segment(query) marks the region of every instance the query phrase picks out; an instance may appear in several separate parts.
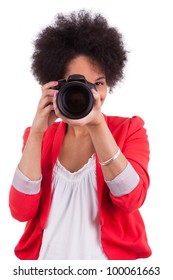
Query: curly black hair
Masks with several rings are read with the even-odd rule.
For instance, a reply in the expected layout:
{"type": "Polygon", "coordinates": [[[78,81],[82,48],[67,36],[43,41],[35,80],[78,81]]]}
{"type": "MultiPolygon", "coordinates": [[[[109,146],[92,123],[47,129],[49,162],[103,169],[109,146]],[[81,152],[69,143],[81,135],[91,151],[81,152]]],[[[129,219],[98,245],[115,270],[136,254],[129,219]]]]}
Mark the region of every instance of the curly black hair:
{"type": "Polygon", "coordinates": [[[124,47],[122,36],[115,27],[109,27],[106,19],[102,15],[98,13],[94,15],[90,12],[83,10],[77,12],[73,12],[66,16],[61,13],[56,15],[54,24],[47,27],[40,32],[34,42],[34,51],[32,57],[32,61],[31,70],[37,81],[42,85],[50,81],[57,80],[64,78],[68,64],[70,61],[80,55],[86,55],[93,61],[98,64],[105,74],[108,86],[111,88],[119,81],[123,78],[123,69],[127,60],[127,53],[124,47]]]}

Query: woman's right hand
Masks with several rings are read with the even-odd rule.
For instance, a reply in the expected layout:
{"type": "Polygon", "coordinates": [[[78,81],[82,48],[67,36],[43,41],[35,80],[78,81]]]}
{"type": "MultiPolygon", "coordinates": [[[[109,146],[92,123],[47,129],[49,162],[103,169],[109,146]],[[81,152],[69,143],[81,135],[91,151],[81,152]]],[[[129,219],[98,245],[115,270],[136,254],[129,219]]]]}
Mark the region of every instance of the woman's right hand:
{"type": "Polygon", "coordinates": [[[31,131],[32,133],[36,133],[43,134],[50,125],[54,123],[57,118],[57,117],[55,114],[53,104],[53,98],[56,94],[58,92],[54,89],[50,89],[50,88],[55,86],[59,83],[58,82],[52,81],[42,86],[42,95],[38,104],[37,111],[32,124],[31,131]]]}

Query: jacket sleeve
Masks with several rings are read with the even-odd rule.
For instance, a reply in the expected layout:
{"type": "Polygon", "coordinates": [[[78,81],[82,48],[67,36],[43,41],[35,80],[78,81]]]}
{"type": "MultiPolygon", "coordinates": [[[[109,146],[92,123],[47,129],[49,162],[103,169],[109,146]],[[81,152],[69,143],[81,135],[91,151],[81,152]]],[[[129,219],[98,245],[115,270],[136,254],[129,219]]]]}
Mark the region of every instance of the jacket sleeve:
{"type": "Polygon", "coordinates": [[[114,204],[123,210],[127,212],[131,212],[136,210],[142,206],[146,197],[148,187],[150,182],[148,173],[149,151],[149,147],[148,138],[144,124],[143,120],[141,118],[135,116],[135,117],[131,118],[129,124],[127,131],[125,131],[126,136],[123,144],[121,149],[123,153],[131,164],[137,173],[139,177],[139,181],[137,185],[130,193],[120,196],[114,196],[110,191],[110,196],[113,203],[114,204]]]}
{"type": "MultiPolygon", "coordinates": [[[[34,217],[37,213],[39,205],[41,193],[41,191],[32,194],[28,194],[20,190],[21,186],[20,187],[13,184],[12,185],[9,194],[9,205],[12,217],[22,222],[28,221],[34,217]]],[[[28,138],[30,130],[30,128],[27,128],[24,133],[23,140],[23,145],[22,152],[24,148],[28,138]]]]}

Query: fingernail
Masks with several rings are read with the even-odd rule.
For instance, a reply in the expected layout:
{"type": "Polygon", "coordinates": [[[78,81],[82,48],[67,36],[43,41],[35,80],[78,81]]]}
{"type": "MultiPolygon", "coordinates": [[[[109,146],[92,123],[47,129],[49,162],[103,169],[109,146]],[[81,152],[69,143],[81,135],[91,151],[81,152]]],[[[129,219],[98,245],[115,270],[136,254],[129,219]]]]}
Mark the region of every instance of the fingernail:
{"type": "Polygon", "coordinates": [[[57,92],[54,92],[54,97],[58,96],[57,95],[57,92]]]}
{"type": "Polygon", "coordinates": [[[55,105],[54,110],[57,110],[57,106],[56,107],[55,105]]]}
{"type": "Polygon", "coordinates": [[[54,84],[58,84],[58,81],[54,81],[54,84]]]}
{"type": "Polygon", "coordinates": [[[95,89],[94,90],[93,88],[93,92],[96,96],[97,92],[95,89]]]}

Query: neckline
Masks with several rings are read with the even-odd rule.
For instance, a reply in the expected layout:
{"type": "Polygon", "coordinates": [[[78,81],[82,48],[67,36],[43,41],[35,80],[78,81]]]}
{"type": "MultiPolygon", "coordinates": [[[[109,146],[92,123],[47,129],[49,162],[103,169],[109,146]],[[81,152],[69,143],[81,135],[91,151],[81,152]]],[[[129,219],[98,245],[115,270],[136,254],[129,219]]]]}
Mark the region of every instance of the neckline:
{"type": "Polygon", "coordinates": [[[82,165],[84,166],[82,167],[76,171],[74,172],[72,172],[65,168],[57,158],[57,160],[56,165],[58,169],[59,167],[61,171],[71,176],[77,175],[86,171],[86,170],[90,170],[95,164],[95,159],[96,157],[94,153],[88,160],[86,164],[82,165]]]}

